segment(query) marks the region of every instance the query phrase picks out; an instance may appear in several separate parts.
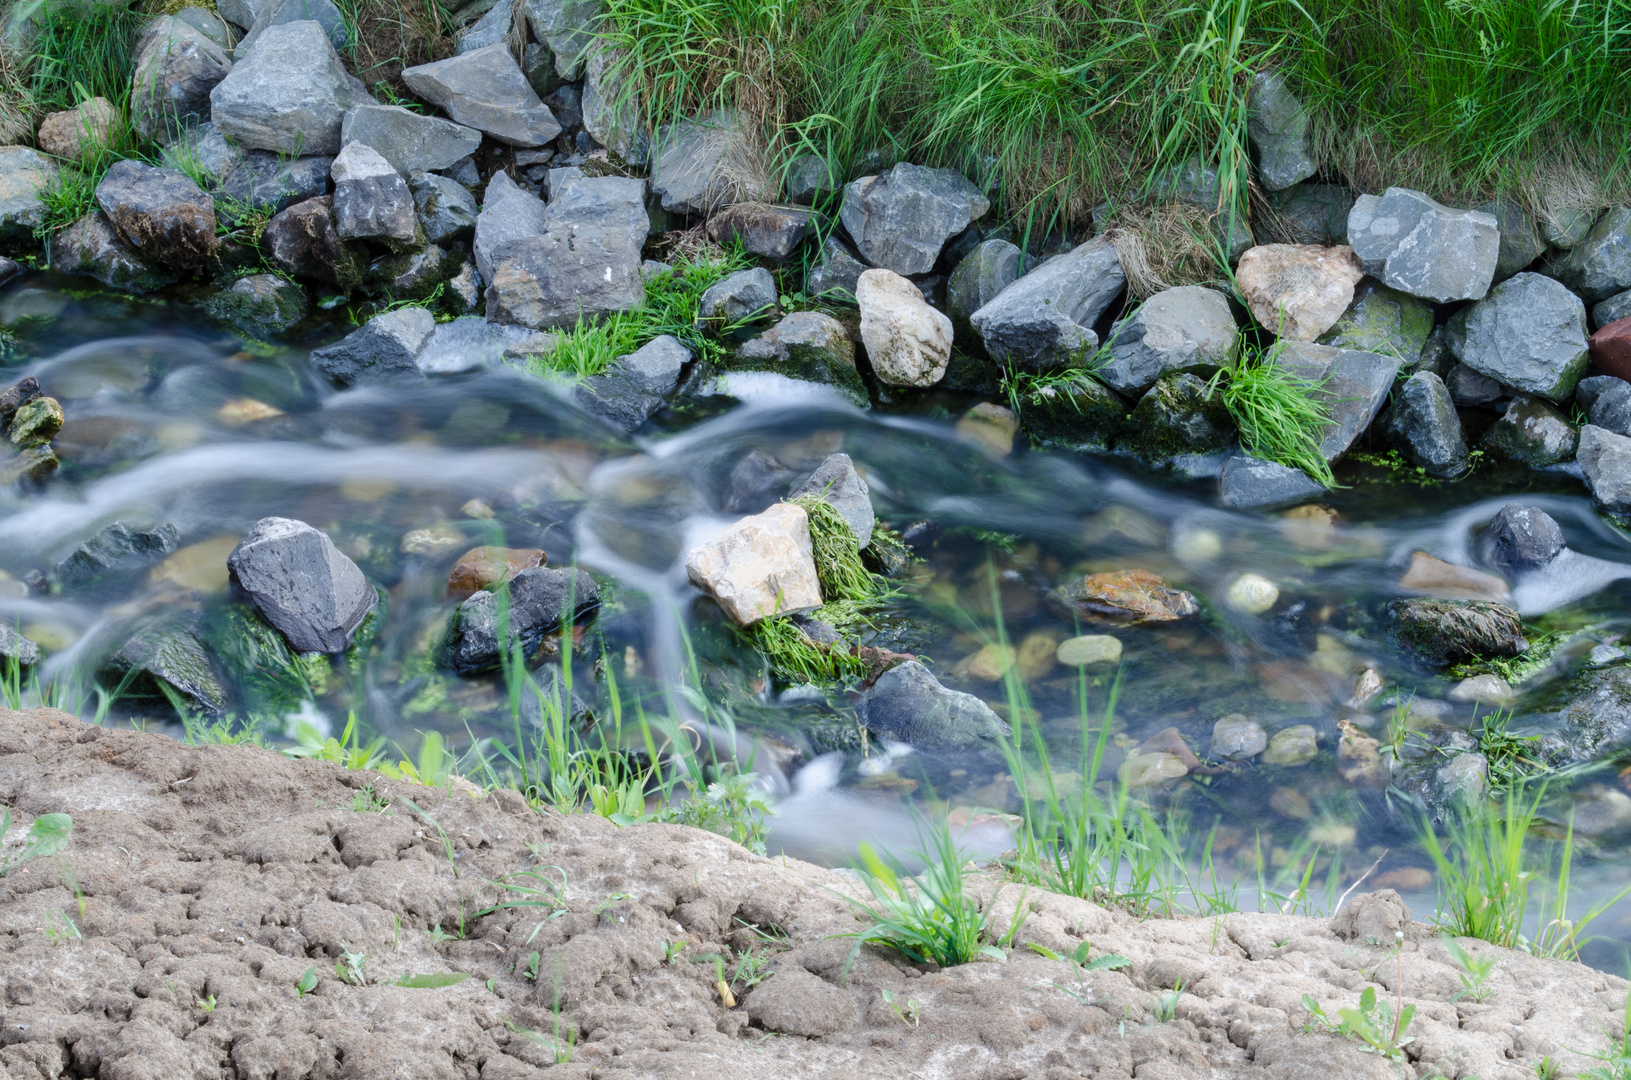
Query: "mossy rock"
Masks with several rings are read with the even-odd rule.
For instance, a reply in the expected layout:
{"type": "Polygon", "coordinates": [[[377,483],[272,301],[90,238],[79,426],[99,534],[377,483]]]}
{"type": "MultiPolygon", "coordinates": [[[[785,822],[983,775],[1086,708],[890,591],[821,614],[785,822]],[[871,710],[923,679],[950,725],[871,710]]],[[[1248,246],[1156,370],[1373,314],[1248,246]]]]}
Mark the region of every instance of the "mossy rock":
{"type": "Polygon", "coordinates": [[[1002,366],[998,362],[972,355],[954,348],[945,374],[940,385],[944,388],[988,396],[995,396],[1001,393],[1001,382],[1004,372],[1002,366]]]}
{"type": "Polygon", "coordinates": [[[1183,373],[1162,377],[1141,399],[1126,422],[1125,435],[1116,448],[1150,465],[1166,466],[1183,457],[1221,454],[1233,445],[1237,437],[1237,428],[1218,394],[1209,393],[1207,383],[1194,375],[1183,373]]]}
{"type": "Polygon", "coordinates": [[[209,653],[191,628],[179,620],[160,619],[139,627],[105,662],[103,680],[138,696],[162,696],[184,707],[213,716],[224,713],[227,702],[227,692],[217,675],[209,653]]]}
{"type": "Polygon", "coordinates": [[[1121,434],[1127,419],[1127,408],[1122,398],[1099,382],[1085,376],[1075,380],[1046,385],[1025,395],[1020,404],[1021,426],[1036,446],[1070,451],[1096,451],[1108,449],[1121,434]]]}
{"type": "Polygon", "coordinates": [[[1509,607],[1488,601],[1459,601],[1413,598],[1393,602],[1389,608],[1390,633],[1397,644],[1412,655],[1435,667],[1482,658],[1509,658],[1522,654],[1528,647],[1518,613],[1509,607]]]}
{"type": "Polygon", "coordinates": [[[1367,277],[1356,287],[1353,300],[1348,309],[1328,331],[1318,339],[1319,343],[1347,349],[1398,357],[1408,363],[1418,360],[1433,329],[1434,309],[1430,303],[1390,288],[1367,277]]]}
{"type": "Polygon", "coordinates": [[[27,402],[17,409],[10,426],[8,434],[11,443],[18,447],[33,447],[48,444],[62,429],[65,419],[62,407],[54,398],[40,397],[27,402]]]}
{"type": "Polygon", "coordinates": [[[304,289],[292,282],[272,274],[257,274],[241,278],[208,298],[202,305],[204,311],[212,317],[228,324],[253,337],[266,338],[285,332],[303,319],[310,308],[304,289]]]}
{"type": "Polygon", "coordinates": [[[854,346],[842,323],[830,316],[817,312],[794,312],[759,336],[745,343],[738,351],[719,360],[718,367],[726,374],[720,381],[725,392],[729,393],[729,372],[772,372],[795,380],[831,386],[862,408],[870,407],[870,398],[856,365],[854,346]]]}

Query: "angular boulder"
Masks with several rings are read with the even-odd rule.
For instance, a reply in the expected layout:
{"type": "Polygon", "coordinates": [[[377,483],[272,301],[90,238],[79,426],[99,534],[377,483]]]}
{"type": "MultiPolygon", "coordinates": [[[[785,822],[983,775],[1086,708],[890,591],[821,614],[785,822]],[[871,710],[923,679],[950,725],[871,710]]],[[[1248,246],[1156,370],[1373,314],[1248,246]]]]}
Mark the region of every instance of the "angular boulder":
{"type": "Polygon", "coordinates": [[[751,318],[760,318],[775,314],[778,301],[778,295],[774,279],[762,266],[732,273],[705,290],[698,301],[696,325],[699,329],[710,329],[717,332],[751,318]]]}
{"type": "Polygon", "coordinates": [[[1392,403],[1382,421],[1384,435],[1391,444],[1402,451],[1413,464],[1426,470],[1428,475],[1439,478],[1453,478],[1465,473],[1471,463],[1460,421],[1448,390],[1437,376],[1427,372],[1417,372],[1397,388],[1392,403]]]}
{"type": "Polygon", "coordinates": [[[1364,278],[1353,290],[1353,302],[1328,330],[1317,338],[1319,343],[1340,348],[1396,356],[1406,363],[1418,361],[1434,328],[1434,310],[1431,304],[1382,284],[1374,279],[1364,278]]]}
{"type": "Polygon", "coordinates": [[[744,628],[764,618],[813,610],[822,604],[806,512],[791,503],[778,503],[759,515],[743,518],[687,553],[685,563],[690,582],[713,597],[730,618],[744,628]]]}
{"type": "Polygon", "coordinates": [[[1250,86],[1247,109],[1247,134],[1255,154],[1259,178],[1264,188],[1270,191],[1286,189],[1314,175],[1319,164],[1312,152],[1308,136],[1309,118],[1301,103],[1291,91],[1280,73],[1266,71],[1257,73],[1250,86]]]}
{"type": "Polygon", "coordinates": [[[1495,286],[1485,298],[1454,316],[1448,326],[1447,340],[1452,354],[1468,368],[1513,389],[1559,401],[1568,400],[1584,371],[1588,360],[1584,303],[1555,279],[1525,271],[1495,286]]]}
{"type": "Polygon", "coordinates": [[[573,389],[577,400],[584,408],[627,432],[636,430],[664,405],[677,386],[684,366],[692,360],[692,351],[672,335],[661,335],[632,353],[618,358],[600,373],[583,380],[573,389]]]}
{"type": "Polygon", "coordinates": [[[924,749],[969,746],[986,740],[1006,738],[1011,730],[983,701],[973,695],[945,688],[919,661],[911,660],[893,667],[878,678],[864,705],[863,723],[875,734],[924,749]]]}
{"type": "Polygon", "coordinates": [[[72,109],[50,114],[39,125],[36,141],[40,149],[56,157],[76,161],[86,154],[105,150],[109,145],[111,131],[118,120],[118,111],[105,97],[95,97],[78,105],[72,109]]]}
{"type": "Polygon", "coordinates": [[[1116,322],[1108,338],[1109,359],[1097,369],[1096,376],[1115,391],[1130,395],[1141,395],[1164,374],[1179,372],[1208,375],[1232,362],[1238,348],[1239,328],[1226,298],[1219,291],[1199,286],[1184,286],[1162,291],[1148,298],[1131,314],[1116,322]]]}
{"type": "Polygon", "coordinates": [[[547,227],[546,207],[543,201],[515,184],[505,172],[494,172],[489,181],[474,229],[474,253],[478,269],[486,280],[491,280],[493,254],[502,246],[514,240],[541,235],[547,227]]]}
{"type": "Polygon", "coordinates": [[[1019,277],[1022,260],[1021,251],[1013,244],[998,237],[980,242],[962,258],[948,279],[946,287],[946,314],[951,318],[955,338],[963,348],[983,348],[970,320],[972,315],[1019,277]]]}
{"type": "Polygon", "coordinates": [[[1539,508],[1508,503],[1492,518],[1484,535],[1484,556],[1487,562],[1505,574],[1512,575],[1538,569],[1550,563],[1566,546],[1562,530],[1554,519],[1539,508]]]}
{"type": "Polygon", "coordinates": [[[133,528],[123,521],[116,521],[102,529],[53,566],[51,575],[65,589],[76,589],[116,574],[131,574],[151,566],[178,548],[179,535],[174,526],[164,523],[150,529],[133,528]]]}
{"type": "Polygon", "coordinates": [[[1312,341],[1331,328],[1352,304],[1355,285],[1364,277],[1357,258],[1350,248],[1275,244],[1253,247],[1240,256],[1235,278],[1254,316],[1260,324],[1284,340],[1312,341]]]}
{"type": "Polygon", "coordinates": [[[1631,384],[1621,378],[1605,375],[1582,379],[1576,389],[1576,403],[1585,410],[1590,423],[1621,435],[1631,435],[1631,384]]]}
{"type": "MultiPolygon", "coordinates": [[[[531,657],[548,635],[591,616],[600,607],[599,589],[588,574],[576,568],[560,569],[537,567],[520,571],[508,581],[508,627],[511,638],[520,642],[523,657],[531,657]]],[[[499,598],[491,591],[479,591],[461,603],[452,617],[445,646],[449,663],[462,675],[472,675],[500,667],[502,650],[510,643],[499,639],[499,598]]]]}
{"type": "Polygon", "coordinates": [[[839,217],[862,258],[875,267],[888,269],[907,277],[933,271],[945,242],[988,212],[989,202],[977,188],[955,170],[927,168],[901,162],[883,175],[864,177],[847,185],[839,217]]]}
{"type": "Polygon", "coordinates": [[[306,20],[272,26],[263,33],[250,55],[236,65],[210,92],[212,122],[225,135],[250,148],[290,155],[333,155],[340,151],[343,116],[356,102],[356,91],[327,34],[317,22],[306,20]]]}
{"type": "Polygon", "coordinates": [[[50,266],[54,272],[92,277],[115,289],[139,295],[176,283],[177,277],[173,272],[148,264],[118,233],[102,212],[87,215],[52,237],[48,249],[50,266]]]}
{"type": "Polygon", "coordinates": [[[1476,209],[1495,218],[1500,234],[1500,240],[1494,281],[1500,282],[1527,268],[1545,252],[1546,245],[1533,218],[1516,202],[1508,197],[1480,204],[1476,209]]]}
{"type": "Polygon", "coordinates": [[[583,128],[598,142],[629,166],[639,168],[647,164],[649,156],[649,140],[637,89],[629,85],[627,62],[617,57],[609,47],[591,47],[585,63],[583,87],[580,101],[583,128]]]}
{"type": "Polygon", "coordinates": [[[1631,290],[1617,294],[1594,305],[1591,309],[1591,324],[1594,329],[1600,329],[1612,323],[1631,317],[1631,290]]]}
{"type": "Polygon", "coordinates": [[[792,255],[810,234],[812,223],[818,220],[813,212],[806,208],[772,206],[761,202],[739,202],[712,216],[707,223],[707,234],[716,244],[740,243],[747,253],[776,262],[784,261],[792,255]]]}
{"type": "Polygon", "coordinates": [[[1359,258],[1365,272],[1407,294],[1440,303],[1484,298],[1492,283],[1499,254],[1500,233],[1495,218],[1479,211],[1450,209],[1413,190],[1389,187],[1382,196],[1364,195],[1357,198],[1348,218],[1348,244],[1359,258]]]}
{"type": "Polygon", "coordinates": [[[706,216],[739,202],[760,200],[769,197],[768,182],[758,175],[764,171],[752,140],[739,114],[721,109],[705,116],[681,119],[660,129],[653,149],[650,188],[664,211],[681,216],[706,216]]]}
{"type": "Polygon", "coordinates": [[[815,155],[802,155],[793,159],[787,166],[784,183],[787,198],[792,203],[806,206],[814,204],[817,200],[840,190],[842,185],[837,182],[826,159],[815,155]]]}
{"type": "Polygon", "coordinates": [[[515,10],[518,0],[500,0],[473,24],[456,33],[455,54],[461,54],[494,45],[507,44],[515,30],[515,10]]]}
{"type": "Polygon", "coordinates": [[[1388,608],[1390,634],[1403,649],[1431,665],[1441,667],[1460,661],[1484,658],[1508,658],[1522,654],[1528,648],[1519,614],[1510,608],[1490,601],[1463,601],[1413,598],[1394,601],[1388,608]]]}
{"type": "Polygon", "coordinates": [[[1288,344],[1279,355],[1278,362],[1298,377],[1322,386],[1317,392],[1330,411],[1331,418],[1321,438],[1321,452],[1328,462],[1341,457],[1370,425],[1386,401],[1400,366],[1399,358],[1299,342],[1288,344]]]}
{"type": "Polygon", "coordinates": [[[347,35],[345,17],[333,0],[271,0],[259,8],[254,22],[234,50],[234,60],[241,62],[249,58],[268,31],[276,27],[301,22],[313,22],[319,26],[333,49],[340,50],[351,44],[347,35]]]}
{"type": "Polygon", "coordinates": [[[65,422],[65,415],[61,405],[55,398],[39,396],[20,406],[13,415],[6,437],[13,446],[23,448],[47,444],[60,432],[65,422]]]}
{"type": "Polygon", "coordinates": [[[1074,452],[1100,452],[1109,448],[1121,434],[1127,420],[1127,406],[1124,400],[1098,380],[1084,373],[1071,380],[1044,384],[1033,389],[1023,397],[1021,424],[1034,445],[1074,452]]]}
{"type": "Polygon", "coordinates": [[[145,140],[169,143],[187,129],[211,118],[211,92],[231,71],[233,63],[225,48],[176,15],[167,15],[154,20],[137,40],[129,104],[130,125],[145,140]]]}
{"type": "Polygon", "coordinates": [[[399,106],[362,102],[346,112],[342,120],[341,147],[356,142],[367,145],[386,160],[403,176],[449,168],[478,149],[482,138],[481,131],[439,117],[427,116],[399,106]]]}
{"type": "Polygon", "coordinates": [[[442,109],[457,123],[482,131],[501,141],[519,147],[541,147],[560,134],[562,128],[549,108],[543,104],[506,46],[501,43],[402,71],[403,81],[420,97],[442,109]]]}
{"type": "Polygon", "coordinates": [[[836,235],[830,234],[823,241],[820,261],[809,273],[807,281],[807,291],[810,296],[816,298],[831,296],[852,300],[859,277],[868,267],[858,259],[836,235]]]}
{"type": "Polygon", "coordinates": [[[1297,245],[1321,245],[1346,244],[1348,218],[1355,198],[1346,186],[1301,183],[1283,190],[1269,192],[1267,200],[1272,213],[1263,220],[1262,229],[1276,242],[1297,245]]]}
{"type": "Polygon", "coordinates": [[[940,381],[950,360],[953,330],[950,318],[928,305],[918,288],[907,279],[889,270],[874,269],[864,272],[857,281],[856,296],[860,312],[860,335],[875,375],[885,385],[901,387],[929,387],[940,381]]]}
{"type": "Polygon", "coordinates": [[[552,53],[555,71],[559,79],[569,84],[584,77],[587,54],[595,39],[595,29],[603,9],[603,0],[523,0],[523,11],[534,37],[552,53]]]}
{"type": "Polygon", "coordinates": [[[1602,326],[1588,339],[1588,352],[1591,363],[1606,374],[1622,379],[1631,378],[1631,315],[1602,326]]]}
{"type": "Polygon", "coordinates": [[[337,233],[342,240],[368,239],[405,244],[413,243],[417,234],[414,199],[406,183],[388,160],[364,143],[352,142],[344,146],[330,169],[335,186],[332,202],[337,233]]]}
{"type": "Polygon", "coordinates": [[[420,173],[409,181],[418,220],[427,240],[434,244],[461,243],[472,239],[478,218],[478,205],[473,195],[462,185],[446,177],[433,173],[420,173]]]}
{"type": "Polygon", "coordinates": [[[1623,523],[1631,517],[1631,437],[1620,435],[1588,423],[1579,432],[1576,458],[1595,501],[1606,513],[1623,523]]]}
{"type": "Polygon", "coordinates": [[[1525,394],[1516,397],[1502,416],[1487,429],[1481,444],[1485,450],[1500,458],[1535,467],[1554,465],[1573,460],[1577,453],[1578,433],[1566,415],[1544,399],[1525,394]]]}
{"type": "Polygon", "coordinates": [[[1558,279],[1587,303],[1595,304],[1631,288],[1631,207],[1613,206],[1600,217],[1585,236],[1555,268],[1558,279]]]}
{"type": "Polygon", "coordinates": [[[1238,438],[1235,426],[1219,395],[1210,393],[1205,381],[1189,373],[1164,375],[1144,394],[1130,415],[1118,448],[1153,466],[1175,466],[1184,473],[1197,469],[1210,475],[1222,466],[1221,454],[1232,447],[1238,438]]]}
{"type": "Polygon", "coordinates": [[[1100,342],[1092,326],[1125,288],[1126,280],[1115,247],[1106,241],[1095,240],[1051,259],[1013,282],[969,318],[990,357],[1013,364],[1017,369],[1035,371],[1055,366],[1080,365],[1100,342]]]}
{"type": "Polygon", "coordinates": [[[1238,453],[1225,462],[1219,474],[1219,501],[1223,506],[1233,509],[1274,509],[1308,502],[1324,495],[1325,488],[1298,469],[1238,453]]]}
{"type": "Polygon", "coordinates": [[[1450,367],[1443,377],[1452,399],[1458,406],[1488,406],[1508,395],[1500,383],[1456,361],[1450,367]]]}
{"type": "Polygon", "coordinates": [[[354,287],[362,276],[363,268],[357,253],[339,237],[335,223],[331,197],[325,196],[298,203],[280,212],[269,221],[263,235],[263,244],[275,265],[292,276],[323,281],[343,289],[354,287]]]}
{"type": "Polygon", "coordinates": [[[861,548],[869,546],[876,520],[868,485],[855,469],[852,459],[845,453],[830,454],[803,482],[796,485],[789,494],[790,499],[810,495],[819,497],[839,511],[854,533],[861,548]]]}
{"type": "Polygon", "coordinates": [[[19,146],[0,147],[0,243],[34,242],[34,231],[44,220],[44,207],[39,194],[54,178],[57,169],[48,160],[32,149],[19,146]]]}
{"type": "Polygon", "coordinates": [[[107,657],[103,667],[104,677],[116,685],[124,684],[138,693],[169,690],[197,711],[209,716],[220,716],[225,710],[228,698],[207,651],[192,629],[181,619],[160,617],[140,627],[128,637],[120,647],[107,657]]]}
{"type": "Polygon", "coordinates": [[[354,562],[335,547],[327,535],[301,521],[269,516],[256,522],[226,559],[231,585],[246,595],[263,619],[285,636],[293,652],[339,654],[350,644],[353,633],[378,604],[378,595],[354,562]]]}
{"type": "Polygon", "coordinates": [[[135,160],[120,160],[109,169],[95,191],[97,203],[120,236],[139,252],[146,263],[186,270],[200,269],[214,256],[218,248],[214,202],[191,178],[176,170],[157,168],[135,160]]]}
{"type": "Polygon", "coordinates": [[[210,315],[234,326],[253,337],[264,338],[283,333],[306,317],[309,307],[304,290],[298,285],[274,274],[256,274],[241,278],[212,296],[204,303],[203,308],[210,315]]]}
{"type": "Polygon", "coordinates": [[[724,358],[720,363],[726,370],[769,371],[794,379],[833,386],[862,409],[870,404],[866,389],[856,367],[853,344],[843,324],[831,316],[821,312],[806,311],[789,314],[759,336],[743,344],[735,355],[724,358]]]}
{"type": "Polygon", "coordinates": [[[416,361],[435,325],[434,316],[425,308],[409,306],[378,314],[336,344],[315,350],[311,354],[311,364],[338,386],[349,386],[365,379],[421,374],[416,361]]]}

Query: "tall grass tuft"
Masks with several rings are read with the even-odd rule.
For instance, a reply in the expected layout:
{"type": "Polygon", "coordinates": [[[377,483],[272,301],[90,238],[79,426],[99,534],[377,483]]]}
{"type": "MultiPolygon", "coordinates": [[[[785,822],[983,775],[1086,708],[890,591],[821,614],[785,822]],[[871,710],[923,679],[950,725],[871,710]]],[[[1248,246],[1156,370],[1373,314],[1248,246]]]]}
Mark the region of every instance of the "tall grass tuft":
{"type": "Polygon", "coordinates": [[[1244,345],[1235,366],[1214,376],[1211,385],[1215,391],[1221,384],[1222,401],[1239,429],[1242,446],[1250,455],[1300,469],[1327,488],[1335,486],[1335,479],[1321,449],[1324,430],[1332,418],[1323,398],[1323,384],[1297,376],[1278,362],[1278,345],[1263,353],[1244,345]]]}

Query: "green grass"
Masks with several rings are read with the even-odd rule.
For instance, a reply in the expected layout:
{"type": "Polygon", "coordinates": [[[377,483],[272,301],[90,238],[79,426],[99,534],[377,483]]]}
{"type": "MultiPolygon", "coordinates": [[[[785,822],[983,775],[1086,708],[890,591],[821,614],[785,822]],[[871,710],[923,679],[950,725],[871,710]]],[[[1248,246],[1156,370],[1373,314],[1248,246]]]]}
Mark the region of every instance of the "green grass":
{"type": "Polygon", "coordinates": [[[1215,375],[1212,384],[1239,429],[1242,448],[1253,456],[1299,469],[1329,489],[1336,484],[1330,467],[1320,449],[1324,428],[1330,421],[1330,411],[1322,399],[1322,384],[1299,377],[1277,363],[1277,348],[1262,352],[1244,346],[1234,366],[1215,375]]]}
{"type": "Polygon", "coordinates": [[[122,111],[128,102],[134,65],[135,37],[149,16],[133,3],[80,3],[73,0],[35,0],[19,5],[8,14],[11,25],[20,26],[26,19],[35,27],[27,58],[27,86],[32,106],[42,112],[65,110],[96,96],[106,98],[122,111]]]}

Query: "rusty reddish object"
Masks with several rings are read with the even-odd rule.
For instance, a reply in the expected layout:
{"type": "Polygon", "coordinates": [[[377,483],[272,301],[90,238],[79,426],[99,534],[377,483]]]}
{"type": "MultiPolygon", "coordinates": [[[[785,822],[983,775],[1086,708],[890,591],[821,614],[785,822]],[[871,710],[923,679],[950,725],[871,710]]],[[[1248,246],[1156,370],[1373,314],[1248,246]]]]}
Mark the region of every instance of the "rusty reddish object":
{"type": "Polygon", "coordinates": [[[447,587],[447,597],[454,599],[464,599],[475,593],[508,581],[524,570],[544,565],[547,560],[544,552],[538,549],[515,549],[493,546],[483,546],[472,549],[461,556],[450,572],[447,587]]]}
{"type": "Polygon", "coordinates": [[[1168,587],[1159,576],[1141,569],[1092,574],[1060,590],[1061,598],[1079,613],[1129,622],[1153,622],[1177,620],[1198,613],[1199,605],[1190,593],[1168,587]]]}
{"type": "Polygon", "coordinates": [[[1631,316],[1608,324],[1597,330],[1587,341],[1591,361],[1602,373],[1631,381],[1631,316]]]}

